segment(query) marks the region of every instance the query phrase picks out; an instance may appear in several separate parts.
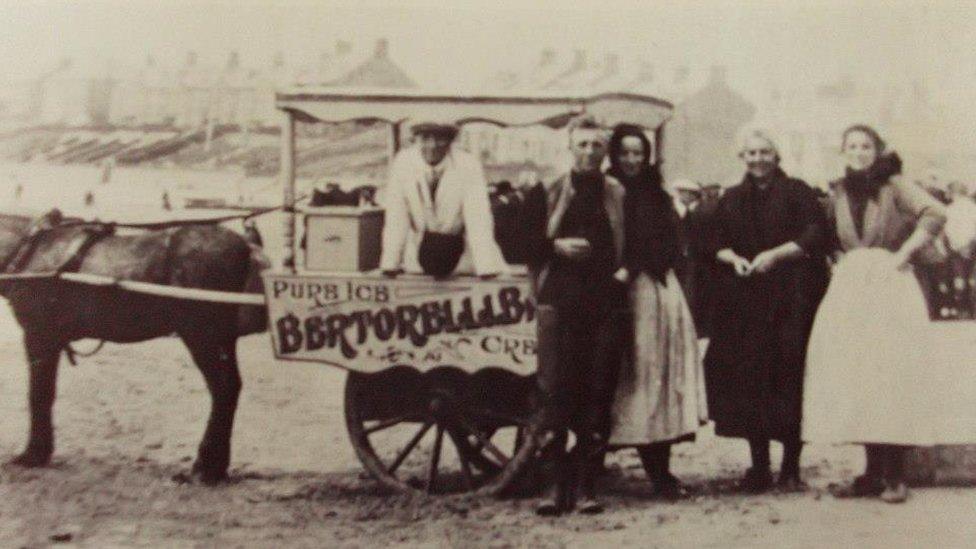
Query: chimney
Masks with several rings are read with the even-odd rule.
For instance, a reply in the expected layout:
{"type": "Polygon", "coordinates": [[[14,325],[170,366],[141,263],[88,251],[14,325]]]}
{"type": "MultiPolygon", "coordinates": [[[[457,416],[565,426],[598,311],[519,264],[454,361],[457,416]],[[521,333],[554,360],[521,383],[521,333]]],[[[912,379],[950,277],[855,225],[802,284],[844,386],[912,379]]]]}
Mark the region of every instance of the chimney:
{"type": "Polygon", "coordinates": [[[381,59],[385,59],[388,55],[388,40],[385,38],[381,38],[376,41],[374,49],[374,58],[381,59]]]}
{"type": "Polygon", "coordinates": [[[231,51],[229,55],[228,60],[226,67],[228,69],[235,69],[239,68],[240,64],[239,52],[235,51],[231,51]]]}
{"type": "Polygon", "coordinates": [[[546,49],[542,50],[540,59],[539,64],[540,67],[545,67],[553,65],[556,61],[556,51],[550,47],[546,49]]]}

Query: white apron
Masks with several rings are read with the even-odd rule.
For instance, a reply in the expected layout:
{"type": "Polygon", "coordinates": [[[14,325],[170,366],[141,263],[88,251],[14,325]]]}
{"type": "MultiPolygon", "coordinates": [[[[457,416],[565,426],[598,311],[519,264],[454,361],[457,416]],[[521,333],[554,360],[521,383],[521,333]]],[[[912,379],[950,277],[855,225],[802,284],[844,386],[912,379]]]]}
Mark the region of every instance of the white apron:
{"type": "Polygon", "coordinates": [[[894,254],[881,248],[863,248],[850,251],[836,265],[829,288],[816,316],[809,343],[804,391],[802,440],[817,443],[872,443],[924,445],[976,442],[976,394],[973,390],[976,373],[971,365],[975,357],[960,364],[959,356],[954,359],[935,336],[938,324],[930,321],[921,288],[911,271],[898,271],[894,263],[894,254]]]}
{"type": "Polygon", "coordinates": [[[678,279],[673,271],[669,271],[664,285],[643,273],[637,277],[631,291],[631,301],[633,313],[633,360],[623,360],[611,413],[612,425],[609,444],[613,446],[636,446],[678,439],[695,433],[708,419],[701,354],[693,320],[678,279]]]}

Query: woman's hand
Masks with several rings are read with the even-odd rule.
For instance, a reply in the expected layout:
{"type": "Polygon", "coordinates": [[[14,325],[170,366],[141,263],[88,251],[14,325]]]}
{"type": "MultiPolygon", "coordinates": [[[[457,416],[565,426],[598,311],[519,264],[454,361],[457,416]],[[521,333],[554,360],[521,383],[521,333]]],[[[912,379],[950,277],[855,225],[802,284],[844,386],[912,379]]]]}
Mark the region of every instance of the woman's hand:
{"type": "Polygon", "coordinates": [[[904,250],[900,250],[894,254],[893,259],[893,263],[896,269],[900,271],[906,271],[911,269],[911,258],[912,254],[908,253],[907,254],[904,250]]]}
{"type": "Polygon", "coordinates": [[[737,275],[741,277],[746,277],[750,276],[753,272],[754,268],[752,264],[744,258],[737,256],[733,262],[733,266],[737,275]]]}
{"type": "Polygon", "coordinates": [[[621,283],[627,283],[629,278],[629,270],[625,267],[621,267],[616,271],[614,275],[614,279],[621,283]]]}
{"type": "Polygon", "coordinates": [[[751,264],[753,271],[762,274],[767,273],[775,269],[778,264],[785,261],[788,262],[803,257],[804,251],[799,245],[794,242],[790,241],[774,248],[762,252],[755,257],[751,264]]]}
{"type": "Polygon", "coordinates": [[[753,264],[730,249],[727,248],[719,251],[716,255],[716,259],[732,266],[737,275],[741,277],[747,277],[751,275],[753,270],[753,264]]]}
{"type": "Polygon", "coordinates": [[[895,254],[898,269],[903,271],[911,268],[911,261],[915,254],[934,239],[935,235],[929,232],[924,225],[920,223],[916,227],[911,236],[903,243],[901,247],[895,254]]]}
{"type": "Polygon", "coordinates": [[[774,250],[767,250],[757,255],[752,261],[750,265],[752,271],[761,274],[767,273],[774,269],[779,260],[774,250]]]}

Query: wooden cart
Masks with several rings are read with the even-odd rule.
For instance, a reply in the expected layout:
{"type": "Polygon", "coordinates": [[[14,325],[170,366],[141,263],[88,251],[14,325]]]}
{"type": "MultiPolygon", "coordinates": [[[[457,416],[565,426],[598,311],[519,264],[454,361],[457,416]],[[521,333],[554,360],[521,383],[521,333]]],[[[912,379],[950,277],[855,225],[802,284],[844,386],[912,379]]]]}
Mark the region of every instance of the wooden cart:
{"type": "MultiPolygon", "coordinates": [[[[607,94],[590,97],[548,96],[461,96],[445,94],[298,89],[277,93],[276,103],[283,115],[281,180],[286,217],[283,268],[266,274],[265,285],[275,357],[282,360],[310,361],[346,369],[345,410],[347,428],[355,451],[368,472],[384,485],[397,490],[455,491],[467,490],[496,495],[512,486],[536,461],[538,444],[534,422],[536,353],[535,317],[528,277],[518,274],[488,281],[461,275],[442,282],[412,274],[388,280],[374,272],[325,272],[306,269],[296,261],[295,227],[301,225],[295,206],[295,121],[344,122],[354,120],[381,120],[391,124],[390,150],[397,151],[402,120],[430,115],[463,123],[475,121],[513,127],[540,124],[558,128],[584,110],[608,127],[624,121],[644,126],[659,148],[672,106],[661,99],[630,94],[607,94]]],[[[307,247],[319,245],[312,238],[307,247]]]]}

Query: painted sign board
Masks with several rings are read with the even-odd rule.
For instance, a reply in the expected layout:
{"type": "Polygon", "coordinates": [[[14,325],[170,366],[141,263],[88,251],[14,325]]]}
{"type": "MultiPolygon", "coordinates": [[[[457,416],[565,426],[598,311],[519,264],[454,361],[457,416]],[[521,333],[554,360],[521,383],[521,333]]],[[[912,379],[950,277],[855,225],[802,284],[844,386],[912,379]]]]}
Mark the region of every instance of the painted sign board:
{"type": "Polygon", "coordinates": [[[392,279],[372,274],[297,274],[267,273],[264,278],[275,357],[279,359],[319,362],[365,373],[375,372],[397,365],[407,365],[425,371],[441,366],[452,366],[471,372],[490,367],[505,369],[521,375],[534,374],[536,367],[535,307],[530,297],[530,283],[528,277],[518,276],[484,280],[473,277],[457,277],[446,280],[435,280],[426,276],[405,275],[392,279]]]}

